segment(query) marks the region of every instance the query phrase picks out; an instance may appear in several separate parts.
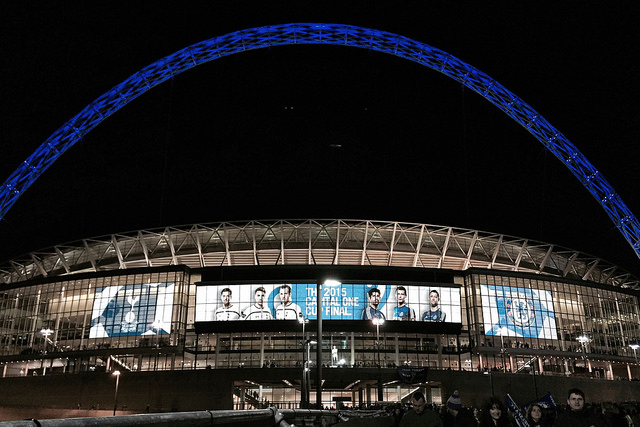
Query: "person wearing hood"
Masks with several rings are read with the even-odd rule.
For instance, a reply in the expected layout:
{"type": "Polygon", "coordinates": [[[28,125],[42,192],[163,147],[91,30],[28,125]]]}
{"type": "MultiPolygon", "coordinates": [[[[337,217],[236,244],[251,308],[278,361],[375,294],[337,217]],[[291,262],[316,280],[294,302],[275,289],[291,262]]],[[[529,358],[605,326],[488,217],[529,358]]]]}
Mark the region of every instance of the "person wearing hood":
{"type": "Polygon", "coordinates": [[[446,412],[443,417],[443,421],[444,427],[477,427],[477,422],[471,411],[463,407],[458,390],[455,390],[451,396],[446,400],[446,412]]]}

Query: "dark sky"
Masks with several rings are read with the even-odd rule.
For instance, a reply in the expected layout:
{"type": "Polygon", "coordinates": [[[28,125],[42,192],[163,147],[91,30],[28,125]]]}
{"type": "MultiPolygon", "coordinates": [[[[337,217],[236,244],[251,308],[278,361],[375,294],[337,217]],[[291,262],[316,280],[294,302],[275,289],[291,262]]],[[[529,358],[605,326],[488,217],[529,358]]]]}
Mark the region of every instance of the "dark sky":
{"type": "MultiPolygon", "coordinates": [[[[29,251],[81,238],[153,227],[231,220],[298,218],[337,218],[418,222],[484,230],[554,243],[599,256],[640,274],[640,261],[601,208],[567,169],[527,132],[483,98],[437,72],[396,57],[356,48],[317,46],[287,46],[233,55],[193,69],[154,89],[108,118],[64,155],[23,195],[0,223],[0,259],[5,260],[29,251]]],[[[270,2],[222,1],[196,3],[174,2],[17,2],[0,5],[2,97],[0,175],[2,181],[53,132],[100,95],[150,63],[199,41],[250,27],[295,22],[332,22],[386,30],[437,47],[484,71],[528,103],[571,140],[600,171],[636,215],[640,212],[638,156],[640,137],[640,78],[638,11],[614,2],[433,2],[415,1],[270,2]]]]}

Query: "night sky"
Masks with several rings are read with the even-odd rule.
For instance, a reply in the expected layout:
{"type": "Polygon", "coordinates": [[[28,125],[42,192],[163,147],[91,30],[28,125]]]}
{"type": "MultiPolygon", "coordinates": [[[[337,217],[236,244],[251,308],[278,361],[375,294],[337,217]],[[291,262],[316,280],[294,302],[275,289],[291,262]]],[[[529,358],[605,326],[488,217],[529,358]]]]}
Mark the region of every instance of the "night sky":
{"type": "MultiPolygon", "coordinates": [[[[237,54],[202,65],[156,87],[108,118],[64,155],[28,189],[0,223],[0,261],[34,250],[87,237],[173,225],[234,220],[313,218],[366,219],[425,223],[483,230],[553,243],[602,257],[640,275],[640,261],[592,196],[534,137],[483,98],[433,70],[393,56],[354,48],[322,46],[286,46],[237,54]]],[[[6,2],[1,7],[0,72],[2,76],[0,178],[3,182],[46,138],[97,97],[147,65],[189,45],[230,32],[265,25],[298,22],[342,23],[388,31],[437,47],[482,70],[533,107],[570,140],[599,169],[635,215],[639,215],[640,76],[638,11],[615,2],[421,2],[384,1],[300,2],[243,1],[183,2],[6,2]]]]}

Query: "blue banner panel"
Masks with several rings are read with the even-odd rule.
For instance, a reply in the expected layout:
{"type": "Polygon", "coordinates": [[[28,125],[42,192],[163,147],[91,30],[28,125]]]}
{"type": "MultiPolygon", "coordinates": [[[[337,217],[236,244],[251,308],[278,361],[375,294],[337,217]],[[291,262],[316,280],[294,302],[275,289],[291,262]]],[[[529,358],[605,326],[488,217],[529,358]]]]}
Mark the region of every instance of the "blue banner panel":
{"type": "MultiPolygon", "coordinates": [[[[441,286],[432,286],[412,285],[400,286],[381,284],[342,284],[324,284],[322,288],[322,318],[326,320],[371,320],[377,317],[386,320],[444,322],[461,323],[460,289],[441,286]]],[[[301,317],[312,320],[317,320],[317,284],[301,283],[274,284],[208,285],[198,286],[196,292],[196,322],[239,320],[295,320],[301,317]]]]}
{"type": "Polygon", "coordinates": [[[174,288],[174,283],[159,283],[113,286],[96,288],[89,338],[97,338],[144,335],[169,334],[171,330],[171,324],[174,288]]]}
{"type": "Polygon", "coordinates": [[[517,287],[486,285],[480,285],[484,323],[485,335],[558,339],[552,295],[550,291],[517,287]]]}

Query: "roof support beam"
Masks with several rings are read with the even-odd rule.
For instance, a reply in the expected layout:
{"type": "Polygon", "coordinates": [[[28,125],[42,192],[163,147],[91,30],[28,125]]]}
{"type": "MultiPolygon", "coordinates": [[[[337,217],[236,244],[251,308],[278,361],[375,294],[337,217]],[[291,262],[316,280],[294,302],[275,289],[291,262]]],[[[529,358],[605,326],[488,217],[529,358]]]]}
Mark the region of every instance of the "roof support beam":
{"type": "Polygon", "coordinates": [[[123,256],[117,243],[117,241],[115,235],[111,235],[111,243],[116,254],[117,258],[119,262],[119,268],[122,269],[126,269],[126,266],[124,262],[123,256]]]}
{"type": "Polygon", "coordinates": [[[442,250],[441,256],[438,263],[438,268],[442,268],[442,266],[449,244],[452,232],[452,228],[450,226],[447,230],[447,234],[445,240],[442,250]]]}
{"type": "Polygon", "coordinates": [[[578,253],[576,252],[569,257],[567,264],[563,271],[562,276],[562,277],[566,277],[570,270],[575,260],[578,256],[578,253]]]}
{"type": "Polygon", "coordinates": [[[164,236],[165,240],[169,246],[171,252],[172,260],[173,265],[178,265],[178,262],[175,249],[173,242],[171,238],[171,232],[167,227],[165,230],[164,236]]]}
{"type": "Polygon", "coordinates": [[[518,255],[514,264],[514,271],[518,271],[519,269],[519,265],[522,259],[523,255],[527,248],[528,240],[525,240],[525,241],[522,246],[520,251],[519,251],[518,255]]]}
{"type": "Polygon", "coordinates": [[[539,272],[542,273],[543,273],[544,269],[546,266],[550,258],[553,251],[554,246],[552,245],[550,245],[539,267],[539,272]]]}
{"type": "Polygon", "coordinates": [[[335,251],[333,262],[332,265],[337,265],[339,262],[339,251],[340,237],[340,233],[341,221],[338,221],[337,226],[336,238],[335,251]]]}
{"type": "Polygon", "coordinates": [[[583,280],[588,280],[594,269],[596,268],[599,262],[599,259],[595,259],[590,266],[583,276],[582,279],[583,280]]]}
{"type": "Polygon", "coordinates": [[[476,242],[478,238],[478,231],[475,231],[471,241],[470,244],[468,252],[464,263],[463,270],[465,270],[469,267],[470,263],[470,259],[472,255],[476,242]]]}
{"type": "Polygon", "coordinates": [[[363,245],[361,261],[361,265],[365,265],[365,261],[367,248],[368,232],[369,226],[369,221],[367,221],[365,227],[365,231],[363,241],[363,245]]]}
{"type": "Polygon", "coordinates": [[[90,262],[94,271],[97,271],[97,265],[95,257],[89,247],[88,243],[86,239],[83,239],[82,241],[86,252],[86,255],[90,262]]]}
{"type": "Polygon", "coordinates": [[[253,254],[254,265],[259,265],[259,260],[257,254],[257,244],[256,237],[255,222],[251,221],[252,238],[252,242],[253,254]]]}
{"type": "Polygon", "coordinates": [[[390,243],[390,247],[387,266],[391,266],[393,255],[394,248],[396,243],[396,235],[398,222],[395,222],[394,225],[391,242],[390,243]]]}
{"type": "Polygon", "coordinates": [[[417,262],[419,258],[419,254],[421,249],[423,240],[425,226],[426,225],[422,224],[421,229],[416,248],[414,256],[413,265],[411,266],[415,267],[417,266],[417,262]]]}
{"type": "Polygon", "coordinates": [[[36,254],[31,253],[30,256],[34,263],[37,267],[43,277],[47,277],[48,274],[47,273],[43,266],[41,261],[34,255],[36,254]]]}
{"type": "Polygon", "coordinates": [[[70,267],[61,250],[56,245],[55,250],[55,251],[57,255],[60,262],[64,268],[67,274],[71,272],[71,271],[70,267]]]}
{"type": "Polygon", "coordinates": [[[503,235],[500,235],[497,243],[494,249],[494,250],[491,263],[490,266],[491,269],[493,269],[496,262],[497,257],[501,246],[503,241],[503,235]]]}
{"type": "Polygon", "coordinates": [[[148,267],[152,267],[152,263],[149,257],[149,251],[141,231],[138,231],[138,241],[142,249],[145,260],[148,267]]]}

